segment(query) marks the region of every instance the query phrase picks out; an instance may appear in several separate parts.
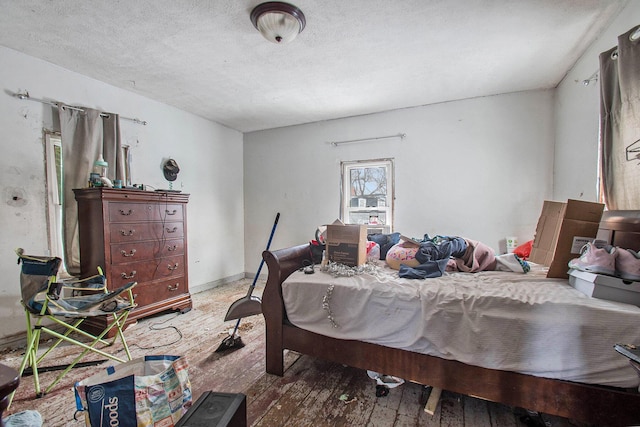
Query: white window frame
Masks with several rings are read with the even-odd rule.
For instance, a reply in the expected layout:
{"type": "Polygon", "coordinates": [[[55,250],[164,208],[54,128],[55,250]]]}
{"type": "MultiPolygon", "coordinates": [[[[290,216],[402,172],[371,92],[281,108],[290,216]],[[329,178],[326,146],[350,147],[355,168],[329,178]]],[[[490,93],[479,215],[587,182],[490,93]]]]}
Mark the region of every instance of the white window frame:
{"type": "Polygon", "coordinates": [[[387,234],[393,232],[394,203],[395,199],[394,186],[394,163],[392,158],[351,161],[345,161],[341,162],[341,219],[346,223],[353,223],[366,224],[370,233],[378,233],[387,234]],[[387,190],[384,199],[384,207],[381,200],[374,207],[369,199],[365,198],[365,206],[351,206],[352,197],[351,193],[350,170],[357,168],[370,168],[368,167],[376,168],[381,167],[385,168],[386,172],[387,190]],[[384,217],[384,223],[372,224],[366,219],[375,216],[379,218],[384,217]],[[352,213],[360,214],[361,219],[356,222],[351,222],[350,217],[352,213]]]}
{"type": "MultiPolygon", "coordinates": [[[[62,220],[63,210],[62,199],[59,189],[61,185],[58,179],[62,180],[62,160],[61,137],[58,132],[50,131],[45,130],[44,135],[46,178],[45,185],[47,216],[47,228],[49,252],[51,256],[57,256],[64,260],[63,237],[63,227],[62,220]],[[56,162],[56,150],[59,150],[60,160],[60,171],[58,176],[58,166],[56,162]]],[[[60,265],[59,274],[63,277],[67,275],[64,262],[60,265]]]]}

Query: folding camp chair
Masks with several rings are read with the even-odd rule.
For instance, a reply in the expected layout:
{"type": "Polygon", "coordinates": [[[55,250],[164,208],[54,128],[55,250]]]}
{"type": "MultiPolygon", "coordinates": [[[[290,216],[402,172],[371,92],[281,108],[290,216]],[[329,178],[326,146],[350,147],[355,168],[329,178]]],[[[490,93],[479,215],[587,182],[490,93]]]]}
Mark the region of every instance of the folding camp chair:
{"type": "Polygon", "coordinates": [[[128,360],[132,358],[122,330],[130,311],[135,307],[132,291],[137,282],[131,282],[116,290],[108,292],[106,285],[106,279],[98,266],[98,275],[83,279],[57,282],[57,273],[62,259],[55,257],[27,256],[22,249],[17,249],[18,264],[22,264],[20,278],[22,301],[26,315],[27,329],[27,345],[24,357],[19,370],[21,376],[29,365],[33,373],[36,396],[40,397],[49,392],[87,353],[92,352],[122,363],[123,359],[97,348],[98,344],[111,346],[120,337],[128,360]],[[42,360],[63,342],[81,347],[82,351],[69,365],[55,368],[64,368],[55,380],[42,392],[37,369],[46,370],[41,366],[42,360]],[[99,334],[90,333],[80,328],[81,324],[87,319],[97,316],[108,316],[112,318],[99,334]],[[43,333],[57,338],[56,342],[38,356],[40,340],[43,333]],[[112,340],[108,341],[104,338],[112,330],[116,332],[112,340]]]}

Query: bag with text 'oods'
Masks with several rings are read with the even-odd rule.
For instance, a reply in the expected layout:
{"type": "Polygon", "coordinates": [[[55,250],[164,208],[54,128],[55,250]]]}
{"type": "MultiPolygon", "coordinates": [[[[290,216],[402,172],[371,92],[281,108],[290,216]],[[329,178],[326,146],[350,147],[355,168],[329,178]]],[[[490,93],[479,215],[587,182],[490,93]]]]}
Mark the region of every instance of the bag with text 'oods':
{"type": "Polygon", "coordinates": [[[191,386],[188,374],[188,363],[185,357],[164,355],[142,357],[116,366],[110,366],[101,372],[75,384],[76,404],[78,411],[85,411],[85,422],[87,426],[94,427],[112,426],[127,427],[146,426],[173,427],[192,404],[191,386]]]}

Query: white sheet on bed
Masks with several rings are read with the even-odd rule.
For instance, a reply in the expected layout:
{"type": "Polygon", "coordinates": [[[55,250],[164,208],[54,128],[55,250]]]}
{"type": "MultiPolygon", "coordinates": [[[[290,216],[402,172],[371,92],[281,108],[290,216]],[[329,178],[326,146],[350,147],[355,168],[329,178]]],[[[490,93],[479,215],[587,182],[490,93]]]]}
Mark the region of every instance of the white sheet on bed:
{"type": "Polygon", "coordinates": [[[294,273],[282,284],[284,301],[289,320],[298,327],[335,338],[359,340],[423,353],[482,367],[513,371],[544,377],[621,387],[638,387],[638,377],[625,358],[612,349],[615,343],[640,343],[640,307],[588,297],[576,290],[565,279],[547,279],[544,267],[532,264],[533,270],[527,274],[502,272],[452,273],[440,278],[420,280],[398,278],[397,271],[384,267],[375,275],[364,274],[351,277],[335,277],[317,270],[315,274],[294,273]]]}

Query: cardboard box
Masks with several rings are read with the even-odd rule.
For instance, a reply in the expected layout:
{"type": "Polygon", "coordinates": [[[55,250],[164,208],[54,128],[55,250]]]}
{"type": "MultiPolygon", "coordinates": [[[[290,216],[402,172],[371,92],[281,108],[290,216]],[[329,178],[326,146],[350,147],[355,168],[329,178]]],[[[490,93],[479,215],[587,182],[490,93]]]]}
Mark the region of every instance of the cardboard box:
{"type": "Polygon", "coordinates": [[[350,266],[359,266],[366,263],[367,229],[366,225],[346,224],[337,221],[330,225],[327,225],[326,236],[326,248],[328,260],[334,262],[350,266]]]}
{"type": "Polygon", "coordinates": [[[640,251],[640,211],[636,210],[609,210],[604,212],[600,223],[600,227],[598,231],[597,239],[602,241],[607,244],[611,244],[626,249],[630,249],[636,251],[640,251]]]}
{"type": "Polygon", "coordinates": [[[547,277],[560,278],[568,278],[568,263],[571,259],[579,257],[581,248],[586,243],[596,238],[604,208],[603,204],[570,199],[566,202],[545,201],[537,226],[529,261],[549,267],[547,277]]]}
{"type": "Polygon", "coordinates": [[[578,290],[591,297],[626,303],[640,306],[640,282],[627,281],[619,278],[575,270],[571,270],[569,276],[569,283],[578,290]]]}

